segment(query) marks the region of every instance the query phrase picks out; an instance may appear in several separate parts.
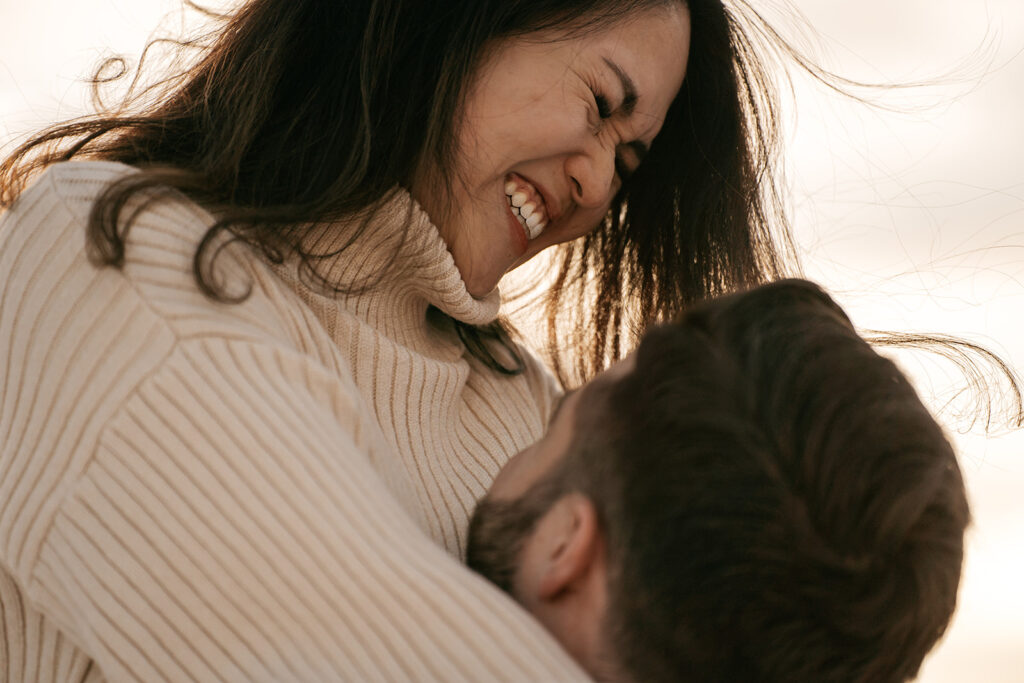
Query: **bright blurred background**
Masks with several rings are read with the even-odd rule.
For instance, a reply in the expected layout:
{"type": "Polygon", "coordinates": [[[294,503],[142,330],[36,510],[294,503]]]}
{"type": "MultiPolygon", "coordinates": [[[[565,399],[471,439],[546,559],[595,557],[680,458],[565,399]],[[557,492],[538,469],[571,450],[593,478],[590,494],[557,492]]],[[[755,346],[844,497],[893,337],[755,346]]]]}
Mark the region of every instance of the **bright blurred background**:
{"type": "MultiPolygon", "coordinates": [[[[1024,372],[1024,49],[1024,2],[1017,0],[901,0],[794,0],[789,11],[774,3],[753,3],[786,35],[828,69],[857,80],[890,83],[926,82],[922,88],[859,92],[880,106],[864,106],[797,75],[793,83],[796,107],[787,107],[787,172],[792,190],[793,218],[806,274],[833,292],[861,328],[943,332],[983,343],[1024,372]],[[811,31],[786,18],[794,7],[805,16],[811,31]]],[[[1024,433],[987,435],[977,427],[968,433],[948,403],[959,387],[955,371],[917,355],[899,357],[958,444],[974,514],[959,609],[949,633],[922,669],[922,683],[1024,682],[1024,433]]],[[[137,56],[150,35],[179,34],[196,16],[182,13],[179,0],[0,0],[0,145],[9,142],[43,124],[87,111],[89,98],[82,81],[101,57],[115,53],[137,56]]]]}
{"type": "MultiPolygon", "coordinates": [[[[1024,53],[1024,3],[1019,0],[862,0],[855,3],[830,0],[796,0],[816,35],[817,54],[827,67],[850,78],[876,82],[925,82],[933,85],[910,90],[863,94],[904,113],[873,109],[829,93],[805,79],[796,80],[787,165],[793,189],[794,221],[807,275],[829,287],[860,327],[893,330],[924,330],[949,333],[982,343],[1024,372],[1024,53]]],[[[956,373],[927,359],[899,356],[933,409],[942,416],[958,447],[974,514],[958,612],[944,640],[927,661],[918,680],[927,683],[981,682],[1007,683],[1024,681],[1024,432],[987,437],[978,427],[963,435],[966,424],[943,406],[963,383],[956,373]]]]}

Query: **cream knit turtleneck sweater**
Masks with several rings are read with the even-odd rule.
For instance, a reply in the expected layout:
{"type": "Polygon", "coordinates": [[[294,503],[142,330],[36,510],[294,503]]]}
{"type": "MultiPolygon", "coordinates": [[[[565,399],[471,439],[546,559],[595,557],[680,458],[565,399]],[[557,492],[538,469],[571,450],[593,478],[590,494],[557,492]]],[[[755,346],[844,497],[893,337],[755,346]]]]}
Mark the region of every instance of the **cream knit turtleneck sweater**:
{"type": "MultiPolygon", "coordinates": [[[[302,283],[293,264],[272,268],[238,245],[228,248],[215,271],[230,291],[251,291],[242,304],[215,304],[198,292],[192,273],[192,255],[212,218],[185,199],[163,200],[142,213],[131,231],[125,269],[95,268],[85,257],[85,225],[93,201],[108,183],[132,169],[113,163],[75,162],[51,166],[0,220],[0,679],[13,681],[560,680],[582,678],[581,672],[537,623],[497,590],[459,564],[468,515],[506,458],[539,437],[556,388],[535,362],[515,378],[498,377],[467,357],[448,324],[430,321],[429,305],[469,323],[487,323],[498,313],[498,294],[477,301],[468,294],[441,237],[408,195],[400,195],[373,218],[345,255],[318,261],[319,270],[335,283],[359,283],[393,256],[393,267],[379,288],[346,298],[324,297],[302,283]],[[412,219],[408,240],[398,239],[405,219],[412,219]]],[[[329,226],[309,239],[324,254],[339,246],[329,226]]]]}

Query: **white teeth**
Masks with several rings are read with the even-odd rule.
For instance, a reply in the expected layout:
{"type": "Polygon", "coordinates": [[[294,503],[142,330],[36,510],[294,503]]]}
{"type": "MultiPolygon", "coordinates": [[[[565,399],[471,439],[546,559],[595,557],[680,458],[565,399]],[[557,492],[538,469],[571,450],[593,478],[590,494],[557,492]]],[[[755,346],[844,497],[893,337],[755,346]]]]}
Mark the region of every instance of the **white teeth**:
{"type": "Polygon", "coordinates": [[[524,229],[527,233],[531,240],[533,237],[527,219],[517,212],[513,210],[513,214],[524,229]]]}
{"type": "Polygon", "coordinates": [[[543,209],[543,205],[538,201],[527,201],[530,197],[530,193],[521,189],[519,184],[510,180],[505,183],[504,190],[510,205],[514,208],[512,212],[519,221],[530,240],[536,239],[545,228],[547,224],[546,215],[543,209]]]}
{"type": "Polygon", "coordinates": [[[541,233],[546,226],[546,222],[538,222],[538,224],[531,226],[529,225],[529,221],[527,221],[527,228],[529,232],[530,239],[536,239],[541,233]]]}

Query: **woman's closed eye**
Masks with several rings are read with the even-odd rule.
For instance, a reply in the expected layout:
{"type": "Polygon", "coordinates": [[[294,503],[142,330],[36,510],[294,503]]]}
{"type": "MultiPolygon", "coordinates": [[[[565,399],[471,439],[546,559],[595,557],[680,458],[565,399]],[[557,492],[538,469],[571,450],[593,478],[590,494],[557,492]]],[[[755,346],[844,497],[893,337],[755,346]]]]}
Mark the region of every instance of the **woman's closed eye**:
{"type": "MultiPolygon", "coordinates": [[[[592,90],[594,101],[599,119],[603,121],[611,118],[614,112],[608,97],[598,90],[592,90]]],[[[619,153],[616,153],[614,162],[615,170],[621,181],[626,181],[636,169],[631,167],[619,153]]]]}
{"type": "Polygon", "coordinates": [[[599,118],[602,120],[608,119],[612,116],[613,112],[609,99],[601,92],[594,90],[593,95],[599,118]]]}

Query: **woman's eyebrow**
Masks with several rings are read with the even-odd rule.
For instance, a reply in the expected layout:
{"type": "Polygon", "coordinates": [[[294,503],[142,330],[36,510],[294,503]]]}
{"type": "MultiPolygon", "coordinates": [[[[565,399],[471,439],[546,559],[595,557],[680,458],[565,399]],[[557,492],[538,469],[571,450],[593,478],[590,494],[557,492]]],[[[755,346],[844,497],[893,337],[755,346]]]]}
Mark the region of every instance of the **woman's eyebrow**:
{"type": "Polygon", "coordinates": [[[607,57],[603,57],[604,62],[616,75],[620,81],[624,93],[624,97],[619,109],[627,116],[632,113],[636,105],[638,98],[635,83],[627,73],[614,61],[607,57]]]}

